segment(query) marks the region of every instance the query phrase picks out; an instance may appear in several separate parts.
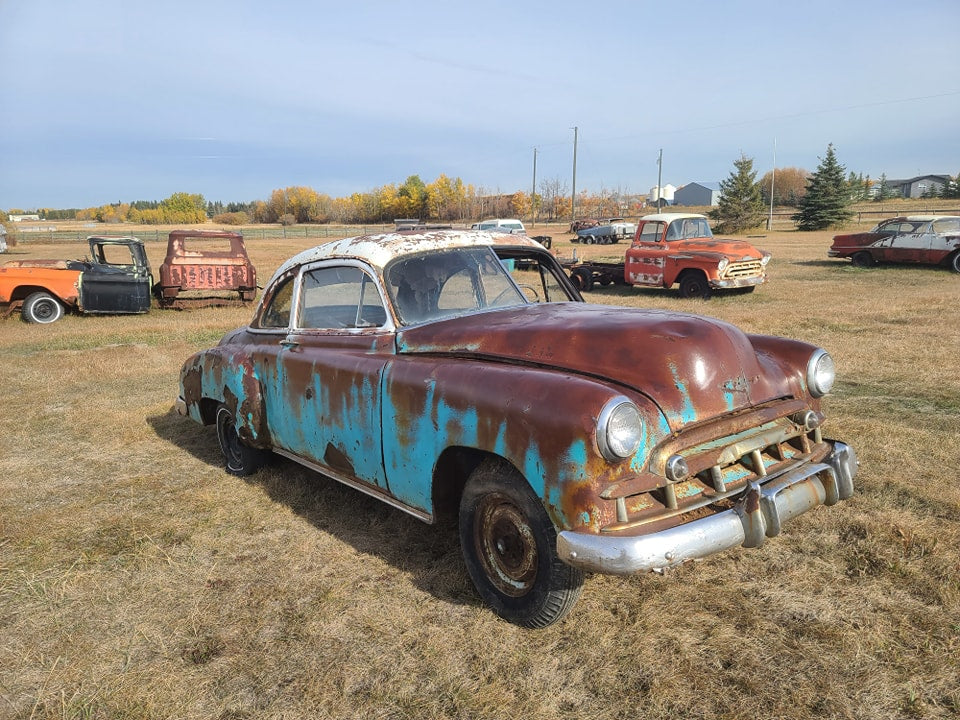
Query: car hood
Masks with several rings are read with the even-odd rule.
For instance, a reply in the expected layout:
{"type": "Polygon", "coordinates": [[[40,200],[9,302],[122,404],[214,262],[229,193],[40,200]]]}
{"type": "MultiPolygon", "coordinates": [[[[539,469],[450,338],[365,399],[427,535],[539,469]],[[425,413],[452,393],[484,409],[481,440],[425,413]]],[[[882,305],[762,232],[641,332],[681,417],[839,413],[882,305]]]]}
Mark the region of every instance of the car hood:
{"type": "Polygon", "coordinates": [[[557,369],[594,377],[641,392],[659,406],[673,431],[685,425],[791,394],[784,372],[761,363],[748,337],[736,327],[718,320],[688,314],[569,303],[547,303],[486,312],[403,329],[397,335],[397,349],[400,354],[424,353],[482,358],[557,369]]]}
{"type": "Polygon", "coordinates": [[[739,240],[709,239],[688,239],[684,240],[670,241],[669,246],[672,251],[704,253],[715,253],[719,256],[727,257],[731,262],[757,260],[763,257],[763,253],[750,243],[739,240]]]}

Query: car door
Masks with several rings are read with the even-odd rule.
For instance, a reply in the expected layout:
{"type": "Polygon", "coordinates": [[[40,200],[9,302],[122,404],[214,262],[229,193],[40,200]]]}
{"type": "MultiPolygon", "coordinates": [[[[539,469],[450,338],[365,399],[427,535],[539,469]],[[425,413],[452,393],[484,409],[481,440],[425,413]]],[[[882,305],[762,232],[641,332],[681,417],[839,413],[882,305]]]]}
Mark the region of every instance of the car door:
{"type": "Polygon", "coordinates": [[[265,368],[266,416],[274,447],[340,477],[386,488],[383,469],[380,406],[381,384],[385,366],[394,354],[394,328],[373,275],[357,262],[325,262],[304,269],[297,280],[288,331],[279,340],[272,368],[265,368]]]}
{"type": "Polygon", "coordinates": [[[903,222],[895,228],[895,232],[878,243],[877,259],[882,261],[897,262],[923,262],[929,251],[931,238],[930,223],[903,222]]]}
{"type": "Polygon", "coordinates": [[[143,245],[138,242],[105,242],[91,240],[90,248],[93,261],[81,274],[79,291],[80,305],[84,312],[101,314],[143,313],[149,311],[151,299],[151,280],[150,271],[143,245]]]}
{"type": "Polygon", "coordinates": [[[664,265],[666,249],[663,237],[666,223],[659,221],[648,221],[643,223],[637,236],[625,255],[627,281],[637,285],[662,286],[664,281],[664,265]]]}

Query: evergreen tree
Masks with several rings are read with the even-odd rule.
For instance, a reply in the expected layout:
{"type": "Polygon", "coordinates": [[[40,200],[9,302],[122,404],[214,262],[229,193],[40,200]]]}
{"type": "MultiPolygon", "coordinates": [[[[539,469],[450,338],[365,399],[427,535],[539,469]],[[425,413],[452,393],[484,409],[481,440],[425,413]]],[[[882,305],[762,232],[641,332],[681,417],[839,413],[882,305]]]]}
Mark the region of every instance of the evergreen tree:
{"type": "Polygon", "coordinates": [[[800,203],[799,211],[792,217],[800,230],[818,230],[841,224],[852,216],[850,190],[844,176],[845,169],[837,160],[832,143],[828,147],[826,155],[810,179],[806,194],[800,203]]]}
{"type": "Polygon", "coordinates": [[[760,184],[756,180],[756,173],[753,169],[753,159],[742,155],[734,163],[735,169],[728,178],[720,183],[720,194],[717,208],[709,212],[710,217],[718,223],[717,229],[722,232],[737,232],[760,225],[764,215],[764,204],[760,184]]]}

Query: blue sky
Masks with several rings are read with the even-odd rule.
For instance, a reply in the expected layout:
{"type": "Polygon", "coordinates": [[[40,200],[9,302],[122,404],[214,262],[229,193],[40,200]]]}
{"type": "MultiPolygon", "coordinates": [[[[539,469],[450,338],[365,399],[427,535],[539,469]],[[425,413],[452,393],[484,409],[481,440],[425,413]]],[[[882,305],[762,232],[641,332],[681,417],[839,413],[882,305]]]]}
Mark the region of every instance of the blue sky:
{"type": "Polygon", "coordinates": [[[0,0],[0,208],[86,207],[119,201],[164,199],[174,192],[202,193],[209,201],[265,200],[273,189],[302,184],[336,197],[419,176],[429,183],[443,172],[491,192],[530,191],[535,147],[538,177],[571,184],[574,126],[578,127],[577,189],[645,192],[657,182],[657,153],[663,149],[663,183],[714,182],[727,178],[742,151],[761,175],[775,164],[814,170],[830,142],[848,171],[892,178],[960,171],[960,60],[955,41],[960,15],[958,0],[758,2],[565,2],[351,2],[180,0],[0,0]]]}

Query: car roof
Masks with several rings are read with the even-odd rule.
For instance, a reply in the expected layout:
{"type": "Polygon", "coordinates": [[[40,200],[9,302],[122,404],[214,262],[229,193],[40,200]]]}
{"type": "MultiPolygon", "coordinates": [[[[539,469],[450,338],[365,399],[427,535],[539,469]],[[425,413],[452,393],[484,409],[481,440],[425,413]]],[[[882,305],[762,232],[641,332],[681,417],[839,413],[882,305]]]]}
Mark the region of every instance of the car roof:
{"type": "Polygon", "coordinates": [[[955,220],[960,219],[960,216],[946,215],[913,215],[909,216],[906,216],[905,220],[912,221],[929,222],[937,220],[944,220],[942,219],[955,220]]]}
{"type": "Polygon", "coordinates": [[[681,219],[700,218],[706,219],[706,215],[691,213],[659,213],[644,216],[640,218],[640,221],[660,221],[669,223],[675,220],[681,219]]]}
{"type": "Polygon", "coordinates": [[[424,231],[412,230],[350,237],[325,243],[303,251],[284,262],[274,274],[274,279],[299,265],[331,259],[356,259],[364,261],[380,271],[394,258],[423,251],[482,246],[544,249],[540,243],[525,236],[486,231],[448,230],[424,231]]]}

